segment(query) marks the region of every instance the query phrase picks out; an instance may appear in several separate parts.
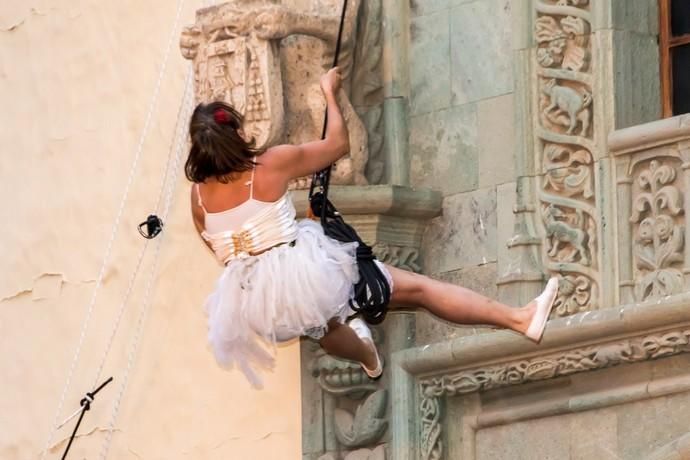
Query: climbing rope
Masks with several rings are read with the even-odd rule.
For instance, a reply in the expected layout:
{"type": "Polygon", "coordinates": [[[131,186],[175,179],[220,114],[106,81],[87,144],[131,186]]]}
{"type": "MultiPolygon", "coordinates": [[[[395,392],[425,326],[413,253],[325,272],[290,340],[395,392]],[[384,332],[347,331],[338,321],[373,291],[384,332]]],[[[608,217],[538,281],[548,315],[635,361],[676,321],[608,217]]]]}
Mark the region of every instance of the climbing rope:
{"type": "MultiPolygon", "coordinates": [[[[350,302],[350,307],[370,324],[379,324],[384,320],[391,295],[391,290],[386,277],[376,263],[376,258],[371,247],[364,243],[353,227],[347,224],[335,207],[328,198],[329,187],[332,165],[313,174],[309,192],[309,211],[313,216],[318,217],[327,236],[341,242],[357,242],[356,259],[360,276],[358,281],[354,286],[354,295],[350,302]]],[[[344,23],[347,7],[347,0],[343,0],[343,5],[337,38],[333,67],[337,66],[341,46],[344,23]]],[[[328,120],[326,111],[321,138],[325,140],[328,120]]]]}
{"type": "MultiPolygon", "coordinates": [[[[122,197],[106,247],[103,259],[90,300],[86,308],[85,318],[82,324],[79,337],[74,355],[68,371],[66,382],[63,388],[52,424],[50,433],[44,448],[41,453],[40,460],[44,459],[52,443],[58,428],[58,421],[62,412],[67,393],[70,389],[76,366],[78,362],[96,302],[98,293],[104,278],[106,269],[110,259],[114,242],[118,232],[131,186],[137,171],[144,144],[151,126],[154,112],[157,106],[163,77],[166,71],[170,54],[178,32],[178,25],[185,0],[178,0],[177,9],[173,27],[170,33],[163,59],[150,103],[142,132],[132,162],[122,197]]],[[[145,251],[147,244],[145,243],[143,251],[145,251]]]]}

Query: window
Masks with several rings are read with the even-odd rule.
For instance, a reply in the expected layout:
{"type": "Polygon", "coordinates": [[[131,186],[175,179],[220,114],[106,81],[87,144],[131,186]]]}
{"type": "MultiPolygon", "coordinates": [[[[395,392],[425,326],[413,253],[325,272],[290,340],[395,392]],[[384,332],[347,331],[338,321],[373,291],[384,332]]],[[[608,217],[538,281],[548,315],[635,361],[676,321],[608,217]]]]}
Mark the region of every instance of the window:
{"type": "Polygon", "coordinates": [[[667,117],[690,112],[690,0],[659,0],[659,6],[660,28],[659,33],[662,104],[663,116],[667,117]]]}

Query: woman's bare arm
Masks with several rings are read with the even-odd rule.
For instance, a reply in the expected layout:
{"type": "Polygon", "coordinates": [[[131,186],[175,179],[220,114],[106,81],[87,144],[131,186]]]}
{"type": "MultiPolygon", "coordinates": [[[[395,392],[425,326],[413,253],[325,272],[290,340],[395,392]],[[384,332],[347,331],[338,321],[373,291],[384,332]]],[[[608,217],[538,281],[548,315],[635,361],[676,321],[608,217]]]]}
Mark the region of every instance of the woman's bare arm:
{"type": "MultiPolygon", "coordinates": [[[[327,104],[327,113],[328,119],[325,139],[297,145],[282,145],[270,148],[262,157],[262,162],[272,169],[277,169],[287,176],[288,180],[304,177],[327,167],[345,155],[349,152],[349,134],[336,95],[340,89],[340,76],[338,68],[334,68],[321,78],[321,85],[327,104]]],[[[347,97],[341,91],[340,97],[347,97]]]]}

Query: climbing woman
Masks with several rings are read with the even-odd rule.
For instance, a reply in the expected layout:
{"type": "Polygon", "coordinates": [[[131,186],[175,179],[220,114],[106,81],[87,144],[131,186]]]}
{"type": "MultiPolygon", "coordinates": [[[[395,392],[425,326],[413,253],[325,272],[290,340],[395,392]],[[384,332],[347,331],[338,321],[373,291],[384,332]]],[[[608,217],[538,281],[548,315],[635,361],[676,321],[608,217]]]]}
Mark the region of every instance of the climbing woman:
{"type": "MultiPolygon", "coordinates": [[[[305,335],[316,340],[330,354],[358,362],[371,379],[382,375],[382,365],[367,325],[359,318],[347,320],[354,313],[349,302],[359,275],[355,256],[357,243],[342,243],[326,237],[320,224],[310,219],[298,221],[288,188],[289,182],[323,169],[349,152],[348,132],[338,102],[341,79],[337,66],[321,77],[320,83],[327,105],[327,126],[325,139],[297,145],[279,145],[258,151],[243,130],[243,118],[234,108],[222,102],[201,103],[197,106],[190,120],[191,147],[185,167],[186,177],[194,183],[191,193],[191,207],[195,227],[224,269],[205,305],[208,316],[209,340],[218,363],[224,367],[237,365],[255,385],[260,385],[256,367],[271,367],[274,357],[265,347],[305,335]]],[[[424,308],[438,317],[456,324],[486,324],[514,330],[534,341],[539,341],[558,290],[557,278],[550,278],[543,293],[524,307],[512,308],[467,289],[378,263],[391,288],[391,309],[399,306],[424,308]]]]}

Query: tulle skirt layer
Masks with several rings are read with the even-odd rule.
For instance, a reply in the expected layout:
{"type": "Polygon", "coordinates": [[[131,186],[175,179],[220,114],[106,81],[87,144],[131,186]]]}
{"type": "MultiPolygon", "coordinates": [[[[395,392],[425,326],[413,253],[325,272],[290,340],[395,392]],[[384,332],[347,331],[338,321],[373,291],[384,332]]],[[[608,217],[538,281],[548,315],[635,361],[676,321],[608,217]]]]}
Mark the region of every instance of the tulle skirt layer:
{"type": "Polygon", "coordinates": [[[208,316],[208,338],[216,359],[222,367],[237,366],[256,387],[262,385],[256,368],[270,368],[273,364],[273,344],[305,335],[319,338],[325,332],[328,321],[334,318],[341,322],[353,313],[348,304],[353,292],[353,285],[359,278],[355,256],[357,243],[340,243],[325,236],[320,225],[310,220],[303,220],[298,223],[298,237],[294,243],[281,245],[259,255],[232,261],[226,266],[205,306],[208,316]]]}

